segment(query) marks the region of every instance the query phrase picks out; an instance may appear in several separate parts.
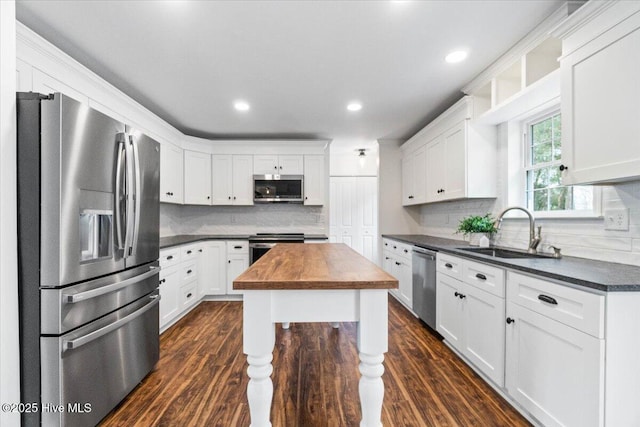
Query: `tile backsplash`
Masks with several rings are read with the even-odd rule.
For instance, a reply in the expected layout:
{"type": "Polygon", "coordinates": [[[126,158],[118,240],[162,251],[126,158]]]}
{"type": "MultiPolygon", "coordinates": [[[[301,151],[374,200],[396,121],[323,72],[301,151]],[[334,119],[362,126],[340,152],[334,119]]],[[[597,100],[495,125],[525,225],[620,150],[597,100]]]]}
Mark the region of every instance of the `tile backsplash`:
{"type": "Polygon", "coordinates": [[[177,205],[160,203],[160,237],[182,234],[253,234],[259,232],[300,232],[310,234],[326,234],[328,223],[328,210],[321,206],[306,206],[299,204],[269,204],[249,206],[205,206],[177,205]]]}
{"type": "MultiPolygon", "coordinates": [[[[539,219],[535,222],[542,227],[542,240],[538,249],[544,252],[551,252],[549,245],[561,247],[564,255],[629,264],[640,265],[640,181],[632,182],[602,187],[602,210],[625,208],[629,209],[630,222],[628,231],[605,230],[604,218],[572,219],[539,219]]],[[[420,220],[423,234],[462,240],[462,235],[454,233],[462,217],[475,214],[482,215],[490,211],[494,216],[506,206],[498,199],[467,200],[432,204],[422,206],[420,220]]],[[[527,219],[510,219],[504,221],[502,228],[495,238],[496,245],[526,249],[528,244],[529,234],[529,225],[527,219]]]]}

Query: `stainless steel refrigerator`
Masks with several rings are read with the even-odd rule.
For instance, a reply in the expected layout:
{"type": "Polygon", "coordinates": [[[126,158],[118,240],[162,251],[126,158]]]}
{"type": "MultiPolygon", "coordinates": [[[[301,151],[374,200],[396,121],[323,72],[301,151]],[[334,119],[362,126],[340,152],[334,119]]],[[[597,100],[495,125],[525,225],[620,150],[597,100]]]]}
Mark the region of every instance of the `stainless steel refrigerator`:
{"type": "Polygon", "coordinates": [[[62,94],[43,95],[29,92],[17,94],[18,142],[18,225],[21,377],[21,401],[38,410],[24,413],[22,421],[24,426],[93,426],[112,410],[154,367],[159,357],[159,262],[159,145],[156,141],[101,113],[62,94]]]}

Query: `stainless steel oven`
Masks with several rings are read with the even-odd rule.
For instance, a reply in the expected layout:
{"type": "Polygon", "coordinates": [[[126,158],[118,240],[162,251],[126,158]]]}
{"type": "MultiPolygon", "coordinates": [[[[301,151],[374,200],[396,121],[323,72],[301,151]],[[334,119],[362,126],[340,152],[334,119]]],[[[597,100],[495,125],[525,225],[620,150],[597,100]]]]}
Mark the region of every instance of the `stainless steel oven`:
{"type": "Polygon", "coordinates": [[[304,243],[304,233],[259,233],[249,237],[250,264],[252,264],[265,254],[269,250],[278,243],[304,243]]]}

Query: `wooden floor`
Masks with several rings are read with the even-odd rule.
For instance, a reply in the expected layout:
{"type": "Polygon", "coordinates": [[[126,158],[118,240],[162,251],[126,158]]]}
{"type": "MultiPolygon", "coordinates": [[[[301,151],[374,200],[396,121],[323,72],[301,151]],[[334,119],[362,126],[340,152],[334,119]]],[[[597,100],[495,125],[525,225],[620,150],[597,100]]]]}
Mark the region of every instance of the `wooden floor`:
{"type": "MultiPolygon", "coordinates": [[[[161,336],[161,358],[154,371],[102,422],[101,426],[249,426],[250,422],[246,393],[247,381],[245,357],[242,353],[242,302],[204,302],[161,336]]],[[[389,351],[385,356],[385,372],[383,376],[385,387],[382,421],[385,426],[529,426],[527,422],[425,327],[394,299],[389,297],[389,351]]],[[[282,330],[278,324],[274,354],[272,422],[273,427],[358,426],[360,420],[355,323],[341,323],[338,330],[325,323],[313,324],[292,324],[290,330],[282,330]]]]}

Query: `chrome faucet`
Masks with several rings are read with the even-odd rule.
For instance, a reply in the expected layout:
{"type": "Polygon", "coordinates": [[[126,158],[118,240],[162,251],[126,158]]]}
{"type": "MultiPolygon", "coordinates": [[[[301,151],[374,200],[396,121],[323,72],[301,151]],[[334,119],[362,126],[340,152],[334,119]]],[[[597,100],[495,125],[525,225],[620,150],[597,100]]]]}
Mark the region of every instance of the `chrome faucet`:
{"type": "Polygon", "coordinates": [[[532,213],[528,209],[521,207],[516,206],[512,206],[505,209],[498,215],[496,222],[496,230],[499,231],[502,224],[503,217],[508,211],[516,209],[524,212],[529,218],[529,225],[530,229],[529,234],[529,244],[527,252],[530,253],[537,253],[537,247],[541,240],[541,226],[537,227],[537,237],[535,231],[536,227],[535,220],[532,213]]]}

